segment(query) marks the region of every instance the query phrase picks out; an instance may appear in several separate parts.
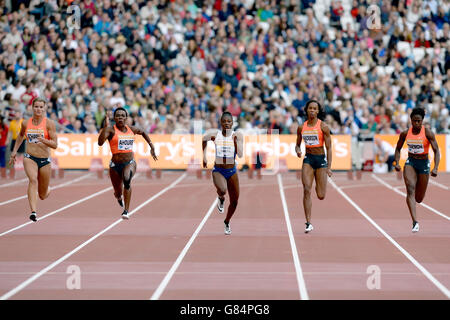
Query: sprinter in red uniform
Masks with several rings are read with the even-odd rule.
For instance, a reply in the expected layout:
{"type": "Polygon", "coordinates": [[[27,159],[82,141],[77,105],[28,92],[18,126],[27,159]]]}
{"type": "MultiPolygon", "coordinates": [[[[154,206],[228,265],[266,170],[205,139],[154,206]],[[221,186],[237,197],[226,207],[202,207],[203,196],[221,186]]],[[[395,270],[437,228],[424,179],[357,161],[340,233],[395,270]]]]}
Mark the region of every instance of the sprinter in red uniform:
{"type": "Polygon", "coordinates": [[[33,116],[26,121],[23,121],[20,131],[10,156],[10,166],[15,164],[17,151],[25,139],[27,140],[23,163],[25,172],[29,180],[28,189],[28,199],[31,211],[30,220],[37,222],[37,194],[42,201],[49,196],[49,185],[51,174],[51,169],[50,148],[57,149],[57,138],[55,125],[54,121],[46,117],[47,104],[45,100],[40,98],[35,98],[32,104],[33,116]]]}
{"type": "Polygon", "coordinates": [[[128,213],[131,197],[131,181],[133,176],[136,171],[136,163],[134,159],[133,147],[136,134],[142,135],[149,145],[151,149],[151,154],[154,160],[157,160],[154,147],[148,135],[141,129],[131,126],[126,125],[128,114],[124,108],[120,107],[114,111],[114,117],[115,125],[110,127],[108,115],[104,120],[105,127],[100,130],[98,141],[98,145],[102,146],[107,139],[108,139],[112,155],[109,171],[111,180],[114,190],[114,194],[120,206],[125,208],[122,214],[123,219],[129,219],[128,213]]]}
{"type": "Polygon", "coordinates": [[[302,154],[300,147],[303,138],[305,142],[306,153],[303,161],[302,170],[303,198],[303,204],[306,220],[305,234],[310,232],[314,229],[311,223],[311,213],[312,207],[311,192],[313,181],[316,180],[316,192],[317,196],[321,201],[325,198],[327,182],[327,174],[330,178],[332,174],[331,168],[332,156],[332,145],[329,127],[320,119],[324,113],[319,102],[315,100],[309,100],[305,107],[305,112],[307,116],[307,121],[300,125],[297,131],[297,141],[295,149],[298,157],[301,158],[302,154]],[[325,155],[324,143],[326,148],[326,153],[325,155]]]}
{"type": "Polygon", "coordinates": [[[395,152],[394,166],[397,171],[401,170],[399,163],[401,150],[406,140],[408,148],[408,157],[404,167],[403,176],[407,191],[406,201],[412,219],[413,225],[412,232],[419,232],[419,225],[416,214],[416,203],[422,203],[427,189],[430,171],[430,162],[428,158],[430,144],[434,152],[434,167],[431,171],[431,176],[436,178],[440,159],[440,151],[434,133],[425,127],[422,123],[425,116],[425,109],[417,107],[412,110],[410,117],[412,126],[407,130],[400,133],[395,152]]]}

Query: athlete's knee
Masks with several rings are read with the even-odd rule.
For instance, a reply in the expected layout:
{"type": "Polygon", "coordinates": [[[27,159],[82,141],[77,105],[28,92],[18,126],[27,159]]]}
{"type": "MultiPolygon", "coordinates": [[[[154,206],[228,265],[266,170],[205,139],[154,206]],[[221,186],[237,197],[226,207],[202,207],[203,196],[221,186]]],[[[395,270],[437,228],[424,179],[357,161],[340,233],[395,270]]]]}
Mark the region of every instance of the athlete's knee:
{"type": "Polygon", "coordinates": [[[324,200],[325,198],[325,193],[321,194],[323,193],[317,193],[317,196],[319,200],[324,200]]]}
{"type": "Polygon", "coordinates": [[[129,179],[124,180],[123,185],[124,183],[124,189],[126,190],[130,190],[131,188],[131,178],[129,179]]]}
{"type": "Polygon", "coordinates": [[[416,186],[412,185],[407,184],[406,186],[406,190],[408,195],[412,195],[415,194],[415,187],[416,186]]]}
{"type": "Polygon", "coordinates": [[[132,174],[130,174],[129,177],[125,178],[124,179],[123,181],[124,187],[126,190],[130,190],[131,186],[132,174]]]}
{"type": "Polygon", "coordinates": [[[415,195],[415,199],[417,203],[421,203],[423,201],[424,197],[424,195],[415,195]]]}
{"type": "Polygon", "coordinates": [[[35,186],[37,186],[38,182],[37,178],[32,178],[30,179],[29,180],[29,184],[35,186]]]}
{"type": "Polygon", "coordinates": [[[218,188],[217,187],[217,192],[219,196],[225,196],[226,192],[226,189],[218,188]]]}
{"type": "Polygon", "coordinates": [[[304,186],[303,188],[303,192],[304,196],[310,196],[311,194],[311,187],[307,186],[304,186]]]}
{"type": "Polygon", "coordinates": [[[38,195],[39,193],[39,198],[42,200],[46,199],[48,197],[49,193],[50,192],[47,191],[43,192],[39,192],[38,195]]]}

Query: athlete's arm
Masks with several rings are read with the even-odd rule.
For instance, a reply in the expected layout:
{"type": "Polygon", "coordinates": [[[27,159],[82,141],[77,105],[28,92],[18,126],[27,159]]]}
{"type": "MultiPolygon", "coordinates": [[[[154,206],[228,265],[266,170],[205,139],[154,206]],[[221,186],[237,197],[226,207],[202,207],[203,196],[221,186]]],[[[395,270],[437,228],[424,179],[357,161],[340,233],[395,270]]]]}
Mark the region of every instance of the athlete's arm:
{"type": "Polygon", "coordinates": [[[407,135],[407,131],[403,131],[405,132],[400,133],[399,137],[395,151],[394,160],[394,167],[396,171],[400,171],[401,169],[400,164],[399,166],[400,154],[401,150],[405,141],[407,135]]]}
{"type": "Polygon", "coordinates": [[[213,142],[215,139],[215,131],[209,131],[207,132],[206,132],[202,139],[202,143],[203,159],[203,167],[206,168],[207,166],[207,162],[206,149],[208,141],[212,140],[213,142]]]}
{"type": "Polygon", "coordinates": [[[236,143],[236,152],[239,158],[240,156],[240,159],[243,155],[243,136],[242,132],[238,131],[235,134],[234,139],[236,143]]]}
{"type": "Polygon", "coordinates": [[[434,133],[430,130],[426,128],[425,127],[426,138],[429,140],[434,153],[434,167],[431,172],[431,176],[436,177],[440,160],[440,151],[434,133]]]}
{"type": "Polygon", "coordinates": [[[332,175],[331,167],[332,165],[332,143],[330,131],[329,127],[324,123],[322,121],[321,126],[321,128],[323,133],[324,141],[327,152],[327,160],[328,164],[327,173],[330,178],[332,175]]]}
{"type": "Polygon", "coordinates": [[[298,157],[301,158],[302,154],[300,146],[302,141],[302,134],[301,134],[303,127],[303,125],[299,125],[298,129],[297,130],[297,139],[295,149],[296,152],[298,157]]]}
{"type": "Polygon", "coordinates": [[[137,127],[130,126],[130,128],[135,134],[140,135],[144,138],[150,147],[151,149],[151,154],[153,158],[155,161],[159,159],[157,157],[156,155],[154,146],[150,138],[146,132],[141,129],[137,127]]]}
{"type": "Polygon", "coordinates": [[[50,139],[46,139],[42,137],[40,137],[39,136],[38,141],[46,146],[51,148],[53,149],[57,149],[57,140],[56,127],[54,121],[50,119],[47,119],[46,125],[49,136],[50,139]]]}
{"type": "Polygon", "coordinates": [[[15,162],[16,158],[16,155],[19,148],[23,142],[25,135],[27,122],[24,120],[21,125],[21,128],[14,145],[13,150],[10,155],[10,160],[9,162],[10,166],[13,166],[15,162]]]}
{"type": "Polygon", "coordinates": [[[106,140],[112,138],[112,134],[114,133],[112,129],[109,125],[109,119],[107,116],[105,119],[105,125],[104,127],[100,129],[100,131],[98,139],[98,145],[101,146],[103,145],[106,140]]]}

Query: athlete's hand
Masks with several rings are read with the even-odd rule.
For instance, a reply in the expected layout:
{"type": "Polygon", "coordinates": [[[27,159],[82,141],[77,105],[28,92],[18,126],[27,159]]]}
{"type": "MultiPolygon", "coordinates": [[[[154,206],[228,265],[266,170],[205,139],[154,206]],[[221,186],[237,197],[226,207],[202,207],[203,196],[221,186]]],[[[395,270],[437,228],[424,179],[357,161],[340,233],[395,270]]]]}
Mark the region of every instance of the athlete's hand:
{"type": "Polygon", "coordinates": [[[156,155],[155,150],[154,148],[153,148],[151,148],[151,153],[152,157],[156,162],[158,159],[156,155]]]}
{"type": "Polygon", "coordinates": [[[301,148],[297,146],[296,145],[295,150],[296,152],[298,157],[301,158],[302,156],[301,148]]]}
{"type": "Polygon", "coordinates": [[[203,168],[207,168],[207,161],[204,157],[203,162],[203,168]]]}
{"type": "Polygon", "coordinates": [[[434,177],[438,176],[437,175],[437,168],[434,168],[431,172],[431,176],[434,177]]]}
{"type": "Polygon", "coordinates": [[[394,167],[394,169],[398,172],[402,171],[401,170],[401,168],[399,164],[396,164],[394,167]]]}
{"type": "Polygon", "coordinates": [[[108,128],[110,124],[110,120],[109,118],[108,111],[105,115],[105,127],[108,128]]]}
{"type": "Polygon", "coordinates": [[[10,166],[13,167],[15,163],[16,159],[16,153],[11,153],[9,163],[10,166]]]}
{"type": "Polygon", "coordinates": [[[41,136],[37,138],[39,144],[40,143],[46,145],[45,143],[46,139],[41,136]]]}
{"type": "Polygon", "coordinates": [[[332,170],[329,168],[327,168],[327,174],[330,178],[332,175],[332,170]]]}

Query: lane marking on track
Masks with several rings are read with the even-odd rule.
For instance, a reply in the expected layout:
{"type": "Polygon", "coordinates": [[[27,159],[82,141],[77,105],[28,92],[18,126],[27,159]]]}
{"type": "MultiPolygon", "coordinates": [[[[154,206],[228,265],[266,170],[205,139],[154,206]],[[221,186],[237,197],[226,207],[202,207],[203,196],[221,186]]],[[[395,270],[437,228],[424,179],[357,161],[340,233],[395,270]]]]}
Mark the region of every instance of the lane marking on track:
{"type": "MultiPolygon", "coordinates": [[[[83,180],[87,178],[92,174],[90,173],[89,173],[82,176],[55,186],[53,187],[49,187],[50,191],[67,186],[79,181],[83,180]]],[[[11,199],[6,201],[0,202],[0,206],[3,205],[23,199],[27,199],[27,195],[26,195],[11,199]]]]}
{"type": "Polygon", "coordinates": [[[426,278],[432,282],[446,297],[450,299],[450,291],[442,284],[424,267],[408,252],[401,246],[387,233],[372,219],[368,215],[338,186],[335,183],[332,179],[328,178],[328,180],[333,187],[366,219],[400,251],[410,262],[424,274],[426,278]]]}
{"type": "MultiPolygon", "coordinates": [[[[397,193],[405,197],[406,197],[406,193],[400,191],[396,188],[401,188],[399,187],[393,187],[389,184],[384,181],[375,175],[373,173],[371,176],[381,184],[392,190],[397,193]]],[[[450,217],[449,217],[441,212],[422,202],[420,205],[426,208],[436,214],[448,220],[450,220],[450,217]]]]}
{"type": "Polygon", "coordinates": [[[306,287],[299,257],[298,252],[293,234],[292,228],[289,216],[288,207],[286,202],[282,180],[281,174],[277,174],[277,177],[279,186],[279,190],[284,212],[284,214],[288,231],[291,248],[292,253],[294,262],[299,290],[300,298],[302,300],[309,300],[309,298],[306,287]]]}
{"type": "MultiPolygon", "coordinates": [[[[67,259],[71,256],[76,253],[102,235],[114,227],[118,224],[124,220],[121,218],[116,221],[92,237],[87,240],[65,255],[38,272],[31,277],[26,280],[13,289],[9,291],[0,297],[0,300],[6,300],[10,298],[25,288],[46,273],[67,259]]],[[[129,213],[129,217],[130,216],[166,192],[171,189],[182,180],[186,177],[186,173],[184,173],[167,187],[157,193],[141,204],[129,213]]]]}
{"type": "MultiPolygon", "coordinates": [[[[81,203],[95,197],[108,191],[112,189],[112,187],[108,187],[108,188],[103,189],[91,195],[85,197],[53,211],[37,219],[39,221],[64,210],[81,203]]],[[[30,221],[23,224],[13,228],[4,232],[0,233],[0,237],[22,228],[30,224],[38,223],[36,222],[30,221]]]]}
{"type": "Polygon", "coordinates": [[[429,182],[434,185],[439,187],[445,190],[450,190],[450,188],[442,184],[437,182],[432,179],[429,179],[429,182]]]}
{"type": "Polygon", "coordinates": [[[28,179],[29,178],[24,178],[24,179],[13,181],[15,182],[12,182],[0,185],[0,188],[6,187],[17,184],[23,182],[27,181],[28,179]]]}
{"type": "MultiPolygon", "coordinates": [[[[297,273],[288,271],[210,271],[178,271],[177,275],[234,275],[287,275],[285,274],[293,275],[297,273]]],[[[164,271],[89,271],[83,271],[83,275],[160,275],[168,274],[164,271]]],[[[302,272],[306,275],[314,275],[325,276],[329,275],[336,276],[352,276],[367,275],[367,272],[331,272],[302,272]]],[[[408,276],[420,276],[423,274],[419,272],[383,272],[383,275],[408,276]]],[[[0,275],[31,275],[35,273],[30,271],[31,272],[0,272],[0,275]]],[[[67,272],[61,271],[56,271],[52,272],[47,272],[47,275],[67,275],[67,272]]],[[[450,273],[446,272],[434,273],[440,276],[449,276],[450,273]]]]}
{"type": "Polygon", "coordinates": [[[217,197],[210,207],[202,220],[196,229],[183,249],[170,269],[157,288],[149,300],[158,300],[167,286],[177,269],[181,263],[195,239],[201,230],[208,219],[212,212],[215,208],[217,204],[217,197]]]}

